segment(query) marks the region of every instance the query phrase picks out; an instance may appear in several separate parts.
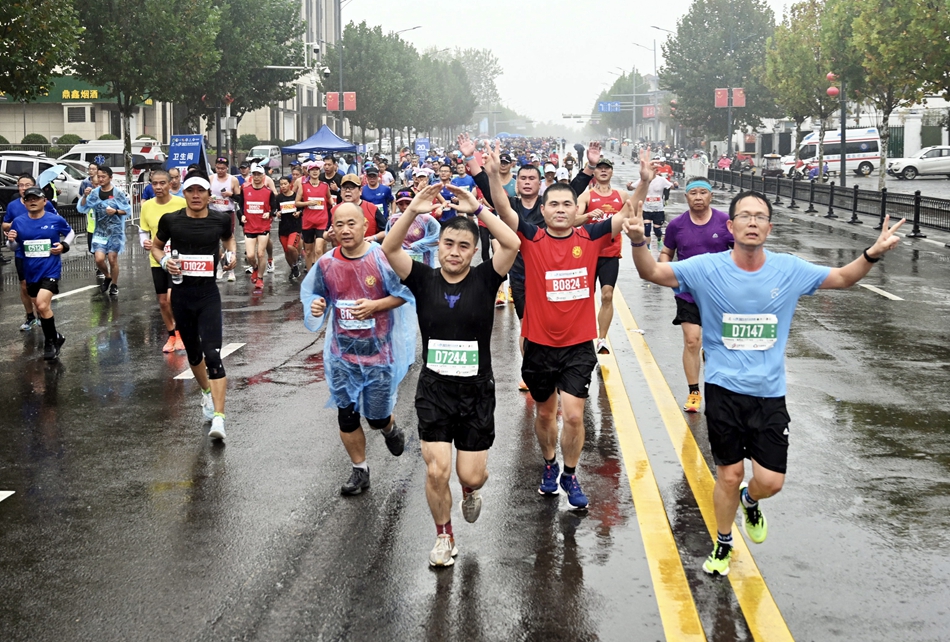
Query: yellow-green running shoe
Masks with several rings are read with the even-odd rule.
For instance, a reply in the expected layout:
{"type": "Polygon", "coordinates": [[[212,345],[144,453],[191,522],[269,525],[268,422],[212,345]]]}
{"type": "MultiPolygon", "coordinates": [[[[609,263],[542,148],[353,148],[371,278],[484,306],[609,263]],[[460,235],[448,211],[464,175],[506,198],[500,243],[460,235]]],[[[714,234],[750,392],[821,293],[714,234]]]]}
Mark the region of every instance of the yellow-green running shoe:
{"type": "MultiPolygon", "coordinates": [[[[740,505],[743,516],[743,526],[748,536],[753,542],[758,544],[764,542],[767,536],[768,530],[767,521],[758,504],[754,507],[748,508],[744,505],[740,499],[740,505]]],[[[740,498],[743,491],[747,488],[748,484],[744,483],[740,487],[740,498]]]]}
{"type": "Polygon", "coordinates": [[[724,576],[728,575],[730,568],[730,563],[733,547],[727,545],[723,545],[716,541],[712,552],[703,564],[702,568],[707,574],[724,576]]]}

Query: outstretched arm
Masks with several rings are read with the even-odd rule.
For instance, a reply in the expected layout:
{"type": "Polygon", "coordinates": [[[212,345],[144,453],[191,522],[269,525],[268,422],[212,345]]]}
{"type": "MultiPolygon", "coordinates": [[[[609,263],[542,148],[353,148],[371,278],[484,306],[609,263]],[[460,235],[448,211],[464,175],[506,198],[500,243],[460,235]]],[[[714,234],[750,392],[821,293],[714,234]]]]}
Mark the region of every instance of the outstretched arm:
{"type": "Polygon", "coordinates": [[[491,201],[494,205],[497,213],[500,218],[512,231],[517,232],[519,223],[518,215],[511,207],[507,194],[501,181],[500,172],[500,142],[496,141],[493,149],[486,150],[485,159],[485,171],[489,174],[490,184],[491,201]]]}
{"type": "Polygon", "coordinates": [[[395,273],[401,279],[405,279],[412,270],[412,259],[405,251],[402,246],[406,236],[413,222],[419,214],[427,212],[431,209],[432,200],[441,187],[439,183],[425,188],[418,193],[406,210],[397,220],[383,240],[382,249],[395,273]]]}
{"type": "MultiPolygon", "coordinates": [[[[679,283],[669,263],[657,263],[650,252],[646,240],[644,232],[643,209],[643,202],[638,200],[635,205],[630,199],[624,207],[624,212],[630,213],[622,218],[622,229],[629,236],[632,246],[634,263],[641,278],[659,285],[673,288],[678,287],[679,283]]],[[[620,215],[614,215],[615,219],[620,215]]]]}
{"type": "Polygon", "coordinates": [[[869,259],[878,260],[900,243],[900,237],[895,233],[906,221],[902,219],[894,225],[889,227],[889,216],[885,215],[881,233],[875,243],[865,251],[863,255],[845,266],[833,269],[819,287],[823,289],[840,289],[849,287],[855,284],[869,272],[873,264],[869,259]]]}
{"type": "Polygon", "coordinates": [[[479,203],[472,193],[453,186],[448,188],[460,201],[456,208],[460,212],[471,214],[477,213],[478,218],[483,222],[490,233],[497,240],[499,245],[493,256],[492,262],[495,272],[500,275],[506,275],[513,264],[520,248],[521,243],[515,231],[497,216],[479,203]]]}

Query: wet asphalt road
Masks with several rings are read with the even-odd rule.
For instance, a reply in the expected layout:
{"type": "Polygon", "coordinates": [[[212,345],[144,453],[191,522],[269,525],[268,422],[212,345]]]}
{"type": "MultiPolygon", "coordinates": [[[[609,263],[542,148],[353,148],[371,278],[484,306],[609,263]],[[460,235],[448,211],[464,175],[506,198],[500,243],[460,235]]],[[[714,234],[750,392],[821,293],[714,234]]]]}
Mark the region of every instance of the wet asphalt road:
{"type": "MultiPolygon", "coordinates": [[[[368,456],[374,487],[360,498],[341,498],[337,490],[349,471],[323,381],[322,337],[305,331],[296,289],[277,250],[277,273],[256,296],[245,281],[222,285],[226,341],[246,344],[224,360],[229,374],[227,445],[207,442],[194,382],[172,379],[188,367],[183,354],[161,355],[164,334],[141,249],[122,257],[126,276],[117,302],[88,290],[58,300],[53,307],[66,342],[60,364],[43,363],[41,332],[18,333],[22,310],[7,278],[0,294],[0,384],[5,392],[0,422],[0,490],[16,491],[0,504],[0,640],[677,640],[677,631],[665,629],[645,550],[626,462],[600,373],[594,378],[587,414],[587,441],[578,474],[593,504],[587,513],[569,512],[565,498],[543,499],[535,490],[541,470],[530,398],[518,392],[517,321],[511,306],[497,311],[493,345],[498,399],[497,431],[482,517],[472,526],[453,513],[459,555],[454,568],[432,571],[425,562],[435,537],[424,495],[424,476],[412,406],[418,363],[402,386],[396,417],[412,437],[402,458],[392,458],[378,435],[369,435],[368,456]]],[[[950,360],[947,339],[950,256],[940,242],[908,241],[874,269],[864,282],[905,300],[895,301],[862,287],[803,298],[793,326],[788,363],[792,440],[786,489],[763,505],[771,525],[769,540],[751,552],[791,635],[798,640],[941,640],[950,628],[950,510],[950,441],[945,398],[950,360]]],[[[699,568],[711,545],[695,492],[662,420],[662,401],[651,390],[633,342],[616,316],[610,337],[705,636],[711,640],[752,640],[754,632],[730,582],[707,576],[699,568]]],[[[627,255],[622,263],[620,290],[678,404],[685,398],[680,331],[669,323],[675,312],[671,292],[640,282],[627,255]]],[[[871,230],[781,210],[769,247],[835,266],[851,260],[872,242],[871,230]]],[[[707,465],[711,460],[701,414],[688,419],[707,465]]],[[[94,281],[78,270],[68,271],[61,290],[74,291],[94,281]]],[[[633,177],[634,165],[617,165],[617,183],[633,177]]]]}

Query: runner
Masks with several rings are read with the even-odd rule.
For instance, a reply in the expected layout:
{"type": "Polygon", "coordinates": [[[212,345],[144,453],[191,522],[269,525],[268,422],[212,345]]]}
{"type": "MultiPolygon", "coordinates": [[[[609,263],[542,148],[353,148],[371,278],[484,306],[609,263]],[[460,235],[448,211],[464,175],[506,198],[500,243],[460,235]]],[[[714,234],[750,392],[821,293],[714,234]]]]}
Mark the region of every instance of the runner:
{"type": "Polygon", "coordinates": [[[365,436],[360,421],[361,413],[371,428],[382,431],[388,449],[395,456],[402,455],[406,437],[396,424],[393,414],[398,387],[415,357],[415,330],[413,326],[413,297],[392,270],[380,247],[366,240],[366,219],[360,207],[348,202],[335,207],[332,220],[339,246],[322,256],[301,284],[301,298],[304,304],[305,326],[314,333],[320,331],[329,319],[324,340],[324,367],[331,398],[329,404],[337,406],[340,437],[353,466],[350,477],[341,487],[342,495],[357,495],[370,487],[370,473],[365,454],[365,436]]]}
{"type": "Polygon", "coordinates": [[[374,166],[371,166],[365,170],[365,176],[367,183],[362,187],[361,198],[381,208],[386,219],[390,218],[390,205],[395,200],[391,189],[380,181],[380,170],[374,166]]]}
{"type": "Polygon", "coordinates": [[[215,279],[215,270],[221,259],[219,247],[223,244],[230,262],[222,267],[226,271],[232,271],[236,263],[236,242],[233,232],[233,223],[228,212],[212,210],[209,206],[212,199],[211,182],[197,171],[189,174],[183,184],[187,208],[161,216],[158,230],[151,244],[151,254],[171,276],[173,294],[171,298],[173,315],[185,348],[190,366],[202,395],[201,404],[204,420],[212,422],[208,437],[215,440],[225,440],[225,403],[227,380],[220,353],[222,345],[222,311],[220,294],[215,279]],[[169,242],[180,255],[177,261],[164,253],[164,245],[169,242]],[[177,276],[182,276],[181,283],[174,283],[177,276]]]}
{"type": "MultiPolygon", "coordinates": [[[[441,227],[438,221],[429,214],[427,209],[426,213],[416,215],[402,242],[403,248],[413,260],[419,261],[431,267],[437,267],[437,250],[441,227]]],[[[400,191],[396,197],[396,212],[388,219],[386,229],[387,236],[394,225],[405,212],[409,205],[414,200],[414,195],[408,191],[400,191]]]]}
{"type": "Polygon", "coordinates": [[[183,191],[181,185],[181,173],[180,168],[174,167],[167,170],[169,180],[168,193],[173,196],[183,197],[183,191]]]}
{"type": "Polygon", "coordinates": [[[539,193],[542,197],[546,189],[557,182],[556,175],[557,169],[553,164],[549,163],[544,167],[544,178],[539,189],[539,193]]]}
{"type": "MultiPolygon", "coordinates": [[[[613,162],[605,156],[598,156],[600,148],[592,145],[588,151],[588,164],[594,166],[594,180],[589,189],[578,197],[578,210],[586,214],[586,221],[599,222],[610,218],[620,211],[628,199],[628,195],[612,188],[613,162]]],[[[596,277],[601,286],[601,306],[598,315],[598,333],[596,348],[597,354],[609,354],[606,339],[613,315],[613,292],[618,278],[622,244],[621,236],[617,235],[609,246],[600,250],[596,268],[596,277]]]]}
{"type": "MultiPolygon", "coordinates": [[[[583,419],[585,401],[597,358],[592,343],[597,334],[591,285],[600,252],[611,244],[633,204],[629,200],[620,212],[604,221],[574,228],[575,219],[579,210],[574,190],[570,186],[556,183],[547,189],[541,206],[546,228],[521,220],[507,199],[496,171],[491,174],[491,186],[498,213],[506,224],[518,233],[525,266],[526,307],[521,332],[524,342],[522,375],[536,404],[535,430],[544,460],[544,468],[539,491],[542,495],[557,495],[559,486],[567,493],[569,502],[574,508],[587,508],[588,501],[575,474],[585,438],[583,419]],[[559,400],[563,418],[563,429],[560,440],[565,470],[562,475],[557,460],[558,430],[557,421],[559,400]]],[[[648,156],[641,164],[640,172],[645,181],[633,198],[642,198],[653,175],[648,156]]]]}
{"type": "Polygon", "coordinates": [[[471,263],[477,251],[478,231],[474,221],[464,216],[457,217],[442,228],[438,248],[440,269],[434,269],[412,260],[401,246],[416,217],[427,215],[432,196],[439,187],[435,186],[418,195],[383,242],[383,249],[394,270],[416,298],[418,320],[426,363],[420,372],[415,402],[422,453],[427,466],[426,496],[437,529],[437,541],[429,556],[429,565],[438,567],[451,566],[457,554],[451,520],[452,497],[449,485],[452,463],[452,443],[457,450],[456,469],[462,489],[461,512],[468,523],[478,520],[483,502],[480,492],[488,477],[487,465],[488,451],[494,440],[495,399],[490,344],[494,318],[493,298],[515,259],[520,243],[515,233],[477,201],[472,193],[454,186],[448,188],[459,201],[459,211],[481,217],[500,244],[491,261],[472,268],[471,263]]]}
{"type": "Polygon", "coordinates": [[[131,206],[125,193],[115,189],[112,183],[113,172],[110,166],[104,165],[97,170],[99,187],[88,189],[77,204],[77,211],[85,214],[92,210],[95,214],[95,230],[92,241],[92,247],[98,267],[105,277],[100,286],[101,292],[114,296],[119,295],[118,280],[119,273],[118,256],[124,249],[126,239],[125,230],[125,220],[131,210],[131,206]]]}
{"type": "Polygon", "coordinates": [[[878,239],[855,260],[841,268],[820,267],[788,254],[773,253],[763,247],[771,230],[772,207],[766,195],[756,192],[739,192],[730,203],[728,228],[735,238],[735,247],[731,252],[709,253],[670,263],[657,263],[646,248],[642,212],[635,212],[624,226],[634,248],[634,262],[641,278],[695,296],[702,318],[703,342],[706,353],[706,419],[711,448],[717,471],[713,494],[718,534],[713,550],[702,566],[707,573],[725,575],[729,572],[733,547],[732,530],[737,510],[741,505],[745,532],[755,544],[765,541],[769,528],[758,502],[779,493],[785,481],[790,420],[786,407],[785,351],[794,312],[800,296],[813,294],[817,289],[839,289],[853,286],[888,252],[900,243],[896,233],[905,220],[890,226],[886,216],[878,239]],[[746,457],[752,460],[752,478],[744,484],[746,457]]]}
{"type": "Polygon", "coordinates": [[[500,167],[499,169],[503,186],[509,198],[513,198],[517,196],[517,182],[515,177],[512,173],[512,157],[509,152],[503,151],[500,156],[500,167]]]}
{"type": "MultiPolygon", "coordinates": [[[[235,227],[236,219],[235,197],[241,195],[241,187],[236,177],[228,174],[229,163],[226,158],[220,157],[215,160],[215,174],[210,180],[212,195],[208,208],[213,211],[226,214],[231,221],[232,233],[235,227]]],[[[219,278],[226,276],[228,282],[232,282],[236,280],[233,270],[222,269],[219,278]]]]}
{"type": "MultiPolygon", "coordinates": [[[[153,198],[142,204],[139,224],[141,245],[149,254],[150,271],[162,318],[168,333],[168,338],[162,350],[167,353],[185,349],[180,335],[176,329],[175,322],[171,307],[171,281],[169,275],[151,253],[152,238],[157,234],[160,219],[167,213],[180,211],[186,207],[185,199],[169,194],[170,184],[169,172],[161,169],[157,169],[150,172],[150,184],[155,195],[153,198]]],[[[165,244],[165,255],[171,253],[171,244],[165,244]]]]}
{"type": "Polygon", "coordinates": [[[309,181],[301,182],[297,190],[295,205],[303,210],[302,221],[302,235],[306,268],[308,271],[324,252],[326,242],[324,238],[329,221],[328,214],[331,201],[330,189],[335,183],[324,180],[320,167],[312,163],[308,168],[309,181]]]}
{"type": "MultiPolygon", "coordinates": [[[[331,217],[337,208],[344,203],[352,203],[361,209],[366,219],[366,225],[364,229],[368,241],[381,242],[385,235],[386,221],[381,210],[371,203],[361,198],[360,178],[354,174],[348,174],[341,179],[341,196],[342,202],[331,210],[331,217]]],[[[332,242],[339,243],[335,235],[337,226],[333,226],[328,230],[327,235],[332,242]]]]}
{"type": "Polygon", "coordinates": [[[61,276],[61,254],[69,251],[71,243],[76,235],[66,220],[57,214],[46,210],[47,199],[42,190],[34,185],[24,190],[22,198],[28,214],[14,218],[7,234],[9,248],[14,251],[17,260],[22,262],[24,277],[27,283],[27,291],[31,301],[31,310],[35,306],[44,334],[44,360],[56,360],[66,338],[57,332],[51,305],[52,297],[59,292],[58,283],[61,276]]]}
{"type": "Polygon", "coordinates": [[[301,211],[296,206],[296,195],[293,189],[292,179],[286,176],[279,179],[279,186],[280,192],[277,196],[278,206],[278,236],[283,249],[285,258],[290,268],[290,273],[289,277],[291,281],[300,278],[299,263],[302,227],[301,211]]]}
{"type": "Polygon", "coordinates": [[[278,208],[277,195],[265,185],[265,170],[259,165],[255,165],[250,169],[251,181],[244,185],[242,195],[244,213],[242,217],[244,228],[246,261],[253,268],[250,277],[255,289],[259,290],[263,288],[262,270],[265,266],[267,248],[272,220],[271,216],[278,208]]]}
{"type": "MultiPolygon", "coordinates": [[[[689,178],[686,185],[686,198],[689,209],[684,213],[676,217],[669,223],[663,249],[659,257],[659,262],[669,262],[675,258],[680,261],[699,254],[723,252],[731,248],[734,240],[728,224],[729,217],[727,213],[711,207],[712,195],[712,185],[703,177],[689,178]]],[[[702,317],[694,299],[688,291],[675,294],[677,312],[672,324],[682,326],[684,346],[683,355],[683,367],[689,389],[689,395],[683,409],[689,413],[698,413],[702,403],[702,397],[699,387],[699,379],[703,338],[702,317]]],[[[663,177],[658,177],[651,184],[651,188],[663,177]]]]}
{"type": "MultiPolygon", "coordinates": [[[[644,205],[645,233],[648,240],[648,246],[650,243],[651,233],[655,231],[658,249],[662,249],[663,245],[662,241],[663,233],[662,227],[666,221],[665,210],[666,195],[671,188],[678,187],[678,183],[672,181],[663,175],[657,174],[648,188],[647,196],[644,205]]],[[[627,183],[627,191],[634,191],[639,183],[639,179],[627,183]]]]}

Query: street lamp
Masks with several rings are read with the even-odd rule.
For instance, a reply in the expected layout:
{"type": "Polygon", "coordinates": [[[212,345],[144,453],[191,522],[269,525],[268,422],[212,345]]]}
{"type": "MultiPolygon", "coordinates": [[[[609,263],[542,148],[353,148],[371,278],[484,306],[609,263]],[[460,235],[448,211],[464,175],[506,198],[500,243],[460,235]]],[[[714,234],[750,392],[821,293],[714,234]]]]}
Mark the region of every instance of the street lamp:
{"type": "MultiPolygon", "coordinates": [[[[846,143],[846,102],[845,81],[832,72],[830,72],[825,76],[830,83],[840,80],[840,89],[833,85],[828,87],[826,92],[831,98],[840,97],[840,172],[839,170],[841,187],[846,187],[846,158],[847,154],[846,143]]],[[[819,177],[821,174],[822,170],[819,166],[819,177]]]]}
{"type": "Polygon", "coordinates": [[[397,31],[393,33],[393,35],[397,35],[405,32],[415,30],[421,28],[421,24],[413,27],[397,31]]]}
{"type": "MultiPolygon", "coordinates": [[[[657,84],[654,92],[654,133],[656,141],[659,142],[659,120],[658,99],[659,87],[656,52],[656,41],[654,38],[652,50],[653,52],[654,72],[654,82],[657,84]]],[[[647,50],[651,50],[650,48],[635,42],[632,42],[633,45],[647,50]]]]}

